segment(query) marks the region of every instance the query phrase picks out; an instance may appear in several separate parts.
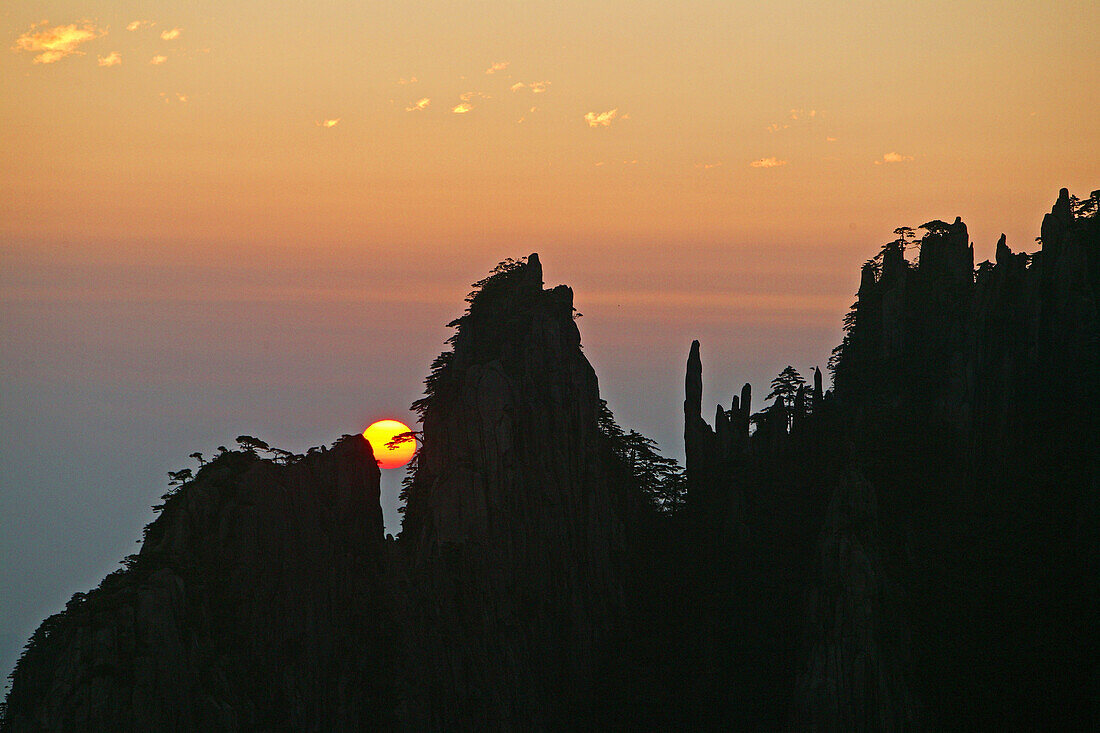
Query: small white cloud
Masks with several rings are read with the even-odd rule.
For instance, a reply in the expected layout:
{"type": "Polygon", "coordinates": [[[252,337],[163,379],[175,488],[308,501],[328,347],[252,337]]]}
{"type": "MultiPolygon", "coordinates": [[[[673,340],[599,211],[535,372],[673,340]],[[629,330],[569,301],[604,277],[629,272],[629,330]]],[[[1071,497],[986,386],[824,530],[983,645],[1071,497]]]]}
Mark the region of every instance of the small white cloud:
{"type": "Polygon", "coordinates": [[[775,156],[764,158],[750,162],[750,166],[756,168],[771,168],[786,165],[789,161],[777,159],[777,158],[775,156]]]}
{"type": "Polygon", "coordinates": [[[890,152],[883,155],[882,159],[874,161],[876,165],[881,165],[885,163],[894,163],[909,162],[915,160],[914,156],[908,155],[904,155],[894,152],[890,152]]]}
{"type": "Polygon", "coordinates": [[[414,76],[407,78],[400,78],[397,83],[400,85],[404,85],[417,83],[418,79],[414,76]]]}
{"type": "Polygon", "coordinates": [[[463,114],[467,113],[473,109],[473,106],[466,102],[462,102],[451,109],[451,112],[457,114],[463,114]]]}
{"type": "Polygon", "coordinates": [[[156,55],[148,62],[152,65],[160,65],[166,62],[169,59],[163,55],[156,55]]]}
{"type": "Polygon", "coordinates": [[[168,41],[175,40],[179,38],[182,32],[182,28],[177,27],[169,30],[163,31],[160,35],[161,39],[168,41]]]}
{"type": "Polygon", "coordinates": [[[31,29],[18,37],[12,50],[36,53],[32,62],[44,64],[54,63],[70,55],[84,55],[76,48],[80,45],[104,35],[108,32],[89,22],[85,22],[81,25],[73,24],[46,29],[35,32],[35,28],[45,25],[44,21],[39,24],[32,24],[31,29]]]}
{"type": "Polygon", "coordinates": [[[421,98],[421,99],[409,106],[405,107],[405,111],[410,112],[421,111],[425,109],[429,106],[431,101],[429,97],[421,98]]]}
{"type": "Polygon", "coordinates": [[[182,103],[186,103],[188,100],[188,96],[177,92],[175,96],[176,96],[177,100],[182,103]]]}
{"type": "Polygon", "coordinates": [[[332,128],[339,124],[342,118],[333,118],[331,119],[325,119],[316,123],[320,127],[328,129],[328,128],[332,128]]]}
{"type": "Polygon", "coordinates": [[[513,92],[517,92],[527,88],[533,93],[538,94],[546,91],[547,87],[551,85],[551,81],[538,81],[529,83],[518,82],[510,86],[510,90],[513,92]]]}
{"type": "Polygon", "coordinates": [[[132,32],[144,27],[150,27],[156,24],[152,21],[148,20],[135,20],[127,24],[126,30],[132,32]]]}
{"type": "Polygon", "coordinates": [[[97,56],[97,64],[102,67],[108,67],[120,65],[122,61],[120,54],[117,52],[112,52],[106,56],[97,56]]]}
{"type": "MultiPolygon", "coordinates": [[[[611,110],[599,113],[589,112],[583,116],[588,125],[593,128],[602,126],[609,127],[617,115],[618,109],[616,108],[611,110]]],[[[624,115],[623,119],[627,118],[624,115]]]]}
{"type": "Polygon", "coordinates": [[[505,70],[510,64],[510,62],[506,61],[493,62],[490,67],[484,72],[487,74],[493,74],[497,72],[505,70]]]}
{"type": "Polygon", "coordinates": [[[816,117],[819,112],[815,109],[806,110],[802,108],[791,108],[787,115],[787,121],[776,122],[769,125],[765,128],[769,132],[774,133],[782,130],[791,129],[794,123],[804,124],[809,120],[816,117]]]}

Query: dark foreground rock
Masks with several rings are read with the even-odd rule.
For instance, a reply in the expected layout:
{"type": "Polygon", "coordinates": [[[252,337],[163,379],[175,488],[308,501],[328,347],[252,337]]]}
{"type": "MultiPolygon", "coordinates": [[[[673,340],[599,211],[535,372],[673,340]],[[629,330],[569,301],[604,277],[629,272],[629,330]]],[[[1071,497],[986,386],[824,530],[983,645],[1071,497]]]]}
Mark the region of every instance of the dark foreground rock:
{"type": "Polygon", "coordinates": [[[4,723],[9,730],[355,730],[366,721],[378,721],[392,695],[380,670],[385,657],[380,641],[380,577],[383,543],[378,483],[379,471],[368,443],[359,436],[285,466],[242,451],[222,454],[165,503],[161,516],[148,527],[141,551],[91,593],[75,595],[63,612],[47,620],[36,632],[14,675],[4,723]]]}

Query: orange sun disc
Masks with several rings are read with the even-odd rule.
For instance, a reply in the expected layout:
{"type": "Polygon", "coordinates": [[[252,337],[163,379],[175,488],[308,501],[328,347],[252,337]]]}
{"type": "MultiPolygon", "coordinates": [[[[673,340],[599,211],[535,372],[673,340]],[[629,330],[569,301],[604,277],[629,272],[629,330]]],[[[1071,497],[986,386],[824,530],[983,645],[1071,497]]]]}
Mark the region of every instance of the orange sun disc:
{"type": "Polygon", "coordinates": [[[415,439],[404,442],[390,449],[387,445],[394,437],[403,433],[412,432],[410,428],[401,422],[390,419],[373,422],[362,434],[368,440],[372,447],[376,459],[380,467],[386,469],[399,468],[406,465],[412,458],[416,448],[415,439]]]}

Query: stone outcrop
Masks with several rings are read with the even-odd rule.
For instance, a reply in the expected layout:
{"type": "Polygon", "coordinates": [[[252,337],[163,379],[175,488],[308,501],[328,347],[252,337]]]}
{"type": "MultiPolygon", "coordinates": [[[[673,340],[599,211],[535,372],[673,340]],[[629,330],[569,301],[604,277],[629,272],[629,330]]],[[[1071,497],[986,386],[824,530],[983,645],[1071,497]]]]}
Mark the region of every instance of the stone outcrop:
{"type": "Polygon", "coordinates": [[[591,689],[595,655],[621,611],[627,544],[622,516],[626,499],[612,492],[608,460],[596,419],[600,403],[596,376],[580,348],[570,288],[543,289],[540,259],[533,253],[525,263],[514,263],[482,283],[466,315],[455,322],[454,348],[431,378],[430,393],[422,404],[423,446],[411,485],[400,544],[408,567],[411,635],[406,666],[408,702],[401,709],[402,722],[411,728],[527,729],[565,726],[591,689]]]}
{"type": "Polygon", "coordinates": [[[384,688],[380,592],[383,541],[379,494],[379,471],[368,443],[360,435],[286,466],[243,452],[223,453],[166,502],[160,516],[148,527],[141,552],[89,594],[77,594],[62,613],[47,620],[34,635],[15,673],[4,724],[9,730],[360,730],[364,724],[382,724],[384,688]]]}
{"type": "Polygon", "coordinates": [[[836,412],[851,449],[841,445],[836,452],[850,454],[876,488],[883,527],[877,550],[882,565],[911,598],[906,614],[913,625],[911,694],[924,704],[926,723],[977,728],[1047,726],[1054,720],[1080,720],[1088,706],[1074,690],[1092,683],[1095,663],[1069,664],[1079,649],[1071,630],[1086,608],[1095,608],[1096,594],[1077,581],[1097,560],[1096,544],[1083,538],[1100,532],[1100,512],[1094,491],[1100,471],[1096,447],[1098,387],[1092,376],[1100,367],[1097,310],[1100,300],[1100,222],[1092,199],[1078,204],[1064,189],[1042,225],[1041,250],[1033,254],[1013,253],[1002,234],[993,261],[980,264],[974,274],[963,223],[928,222],[918,263],[909,263],[888,245],[880,268],[870,261],[863,271],[859,291],[836,362],[836,412]],[[1059,606],[1042,608],[1022,599],[1059,596],[1059,606]],[[1062,683],[1047,682],[1051,677],[1023,671],[1044,668],[1062,683]]]}

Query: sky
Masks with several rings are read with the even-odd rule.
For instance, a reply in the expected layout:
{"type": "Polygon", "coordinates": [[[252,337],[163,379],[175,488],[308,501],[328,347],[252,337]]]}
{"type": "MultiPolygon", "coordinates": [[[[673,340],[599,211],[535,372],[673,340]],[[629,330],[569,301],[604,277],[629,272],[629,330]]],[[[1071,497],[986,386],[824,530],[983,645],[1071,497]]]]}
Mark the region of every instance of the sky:
{"type": "MultiPolygon", "coordinates": [[[[548,285],[573,286],[586,353],[620,422],[654,437],[668,454],[681,456],[683,366],[691,339],[701,339],[707,403],[726,403],[745,380],[761,395],[782,366],[824,367],[858,283],[858,269],[899,226],[963,216],[980,260],[990,258],[1001,231],[1013,249],[1033,250],[1041,218],[1063,185],[1083,197],[1100,185],[1099,6],[1094,2],[815,2],[484,0],[480,2],[14,1],[0,7],[0,674],[6,674],[33,628],[78,591],[87,591],[132,551],[172,471],[246,433],[296,451],[360,431],[377,418],[414,419],[408,410],[470,287],[500,260],[539,252],[548,285]]],[[[382,480],[387,530],[396,532],[397,470],[382,480]]]]}

